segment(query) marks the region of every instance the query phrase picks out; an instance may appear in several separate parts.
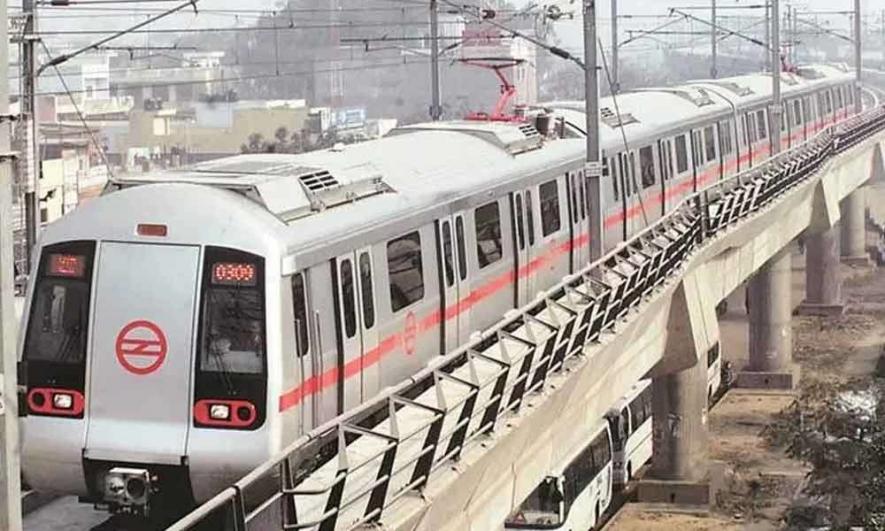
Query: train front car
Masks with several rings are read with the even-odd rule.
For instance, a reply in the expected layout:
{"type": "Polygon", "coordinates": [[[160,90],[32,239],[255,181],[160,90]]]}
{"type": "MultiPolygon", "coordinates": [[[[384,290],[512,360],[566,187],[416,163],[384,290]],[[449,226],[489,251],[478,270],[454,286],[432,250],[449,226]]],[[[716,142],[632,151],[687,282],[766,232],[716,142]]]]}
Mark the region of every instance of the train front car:
{"type": "Polygon", "coordinates": [[[104,195],[46,228],[40,242],[37,274],[31,279],[20,349],[27,390],[27,415],[23,422],[23,467],[26,480],[37,490],[73,494],[117,513],[140,514],[177,512],[232,483],[277,450],[272,435],[281,432],[268,396],[277,381],[280,344],[280,253],[274,234],[283,224],[254,202],[230,190],[184,183],[138,185],[104,195]]]}

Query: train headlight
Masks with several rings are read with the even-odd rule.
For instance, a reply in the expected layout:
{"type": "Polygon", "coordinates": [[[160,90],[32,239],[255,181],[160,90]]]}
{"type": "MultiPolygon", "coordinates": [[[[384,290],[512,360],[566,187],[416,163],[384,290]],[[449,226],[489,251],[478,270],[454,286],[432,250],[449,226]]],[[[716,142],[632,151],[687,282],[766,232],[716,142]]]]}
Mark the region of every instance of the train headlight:
{"type": "Polygon", "coordinates": [[[67,393],[54,393],[52,397],[53,403],[53,407],[57,409],[66,410],[71,410],[73,407],[74,399],[72,395],[67,393]]]}
{"type": "Polygon", "coordinates": [[[209,416],[213,420],[220,420],[225,421],[230,419],[230,406],[225,404],[214,404],[210,406],[209,416]]]}

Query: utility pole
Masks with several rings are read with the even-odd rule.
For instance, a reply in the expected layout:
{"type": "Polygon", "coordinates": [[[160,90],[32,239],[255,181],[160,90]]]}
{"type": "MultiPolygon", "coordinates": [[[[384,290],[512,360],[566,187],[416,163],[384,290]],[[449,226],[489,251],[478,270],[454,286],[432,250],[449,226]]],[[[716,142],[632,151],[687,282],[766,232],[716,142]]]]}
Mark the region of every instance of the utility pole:
{"type": "Polygon", "coordinates": [[[856,81],[855,94],[855,113],[859,115],[862,111],[862,92],[861,88],[862,78],[862,66],[863,61],[862,54],[862,23],[861,0],[854,0],[854,24],[855,56],[856,81]]]}
{"type": "MultiPolygon", "coordinates": [[[[766,50],[771,48],[771,3],[766,0],[765,7],[765,27],[764,38],[766,50]]],[[[769,53],[764,53],[764,71],[771,71],[770,58],[771,57],[769,53]]]]}
{"type": "Polygon", "coordinates": [[[772,156],[777,155],[781,150],[781,142],[782,138],[781,129],[781,117],[783,113],[781,91],[781,78],[780,33],[779,0],[771,0],[771,22],[773,26],[771,33],[772,38],[771,45],[771,55],[773,90],[773,94],[772,103],[769,114],[770,118],[770,126],[771,152],[772,156]]]}
{"type": "MultiPolygon", "coordinates": [[[[3,387],[0,391],[2,410],[0,421],[0,529],[22,530],[17,380],[16,327],[14,312],[14,239],[12,223],[12,170],[9,158],[10,143],[8,126],[3,125],[0,129],[0,154],[6,155],[0,160],[0,237],[0,373],[3,387]]],[[[0,115],[5,116],[9,115],[8,74],[8,16],[6,0],[0,0],[0,100],[0,115]]]]}
{"type": "Polygon", "coordinates": [[[717,17],[717,4],[716,0],[712,0],[711,7],[711,23],[712,21],[711,30],[711,78],[715,80],[718,76],[717,53],[718,40],[717,17]]]}
{"type": "Polygon", "coordinates": [[[430,17],[431,39],[430,47],[431,59],[431,80],[432,100],[430,110],[430,116],[433,121],[440,121],[442,113],[441,105],[439,47],[438,1],[439,0],[430,0],[430,17]]]}
{"type": "Polygon", "coordinates": [[[39,127],[37,113],[37,67],[36,63],[37,27],[35,0],[22,0],[22,10],[25,22],[21,47],[21,67],[22,83],[21,114],[23,121],[24,144],[21,153],[22,160],[20,166],[26,182],[24,202],[25,213],[26,269],[29,274],[33,267],[33,255],[40,223],[39,194],[40,159],[39,138],[39,127]]]}
{"type": "Polygon", "coordinates": [[[618,0],[611,0],[611,16],[612,54],[611,69],[612,85],[611,90],[614,95],[620,93],[619,62],[619,46],[618,15],[618,8],[617,4],[618,0]]]}
{"type": "Polygon", "coordinates": [[[584,71],[585,75],[586,157],[585,174],[589,177],[590,215],[590,262],[595,262],[604,256],[603,228],[602,177],[600,158],[598,83],[596,9],[595,0],[583,0],[584,71]]]}

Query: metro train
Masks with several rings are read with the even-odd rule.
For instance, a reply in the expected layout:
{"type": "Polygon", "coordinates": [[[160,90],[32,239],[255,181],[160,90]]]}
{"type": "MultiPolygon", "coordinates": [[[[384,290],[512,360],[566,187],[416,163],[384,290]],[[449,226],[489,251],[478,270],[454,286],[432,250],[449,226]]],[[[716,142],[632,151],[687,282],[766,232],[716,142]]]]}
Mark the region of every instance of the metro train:
{"type": "MultiPolygon", "coordinates": [[[[143,512],[170,504],[204,501],[301,435],[394,385],[498,320],[508,310],[529,303],[541,291],[588,263],[590,231],[581,103],[559,102],[527,110],[523,119],[510,122],[452,121],[405,126],[378,140],[299,155],[244,155],[204,162],[177,171],[112,178],[104,194],[44,229],[37,250],[36,272],[29,281],[19,347],[25,396],[22,469],[29,484],[39,490],[74,494],[115,511],[143,512]]],[[[601,100],[605,246],[611,249],[676,206],[684,195],[760,163],[771,150],[767,125],[771,75],[759,74],[632,92],[618,96],[618,113],[611,98],[601,100]]],[[[793,146],[852,113],[856,87],[850,74],[836,66],[809,66],[784,75],[784,147],[793,146]]]]}

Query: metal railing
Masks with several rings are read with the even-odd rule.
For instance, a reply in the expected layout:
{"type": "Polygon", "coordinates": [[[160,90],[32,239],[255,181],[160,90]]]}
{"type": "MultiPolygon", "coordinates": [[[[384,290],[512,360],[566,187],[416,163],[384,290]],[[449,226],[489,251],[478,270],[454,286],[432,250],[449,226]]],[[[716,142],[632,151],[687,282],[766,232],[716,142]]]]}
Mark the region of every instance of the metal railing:
{"type": "Polygon", "coordinates": [[[170,528],[179,531],[211,525],[211,529],[247,530],[251,521],[270,518],[279,529],[349,529],[380,521],[384,509],[398,499],[425,486],[437,468],[458,460],[466,445],[493,432],[507,416],[519,410],[526,396],[543,388],[549,376],[562,369],[565,362],[595,341],[668,280],[678,277],[689,255],[707,240],[768,205],[815,173],[827,160],[885,129],[885,107],[880,107],[829,128],[811,140],[745,173],[716,183],[684,199],[675,211],[580,273],[568,277],[526,307],[509,313],[495,327],[475,336],[458,350],[438,359],[417,374],[365,404],[304,435],[286,449],[170,528]]]}

